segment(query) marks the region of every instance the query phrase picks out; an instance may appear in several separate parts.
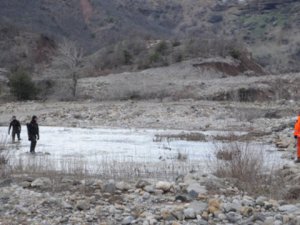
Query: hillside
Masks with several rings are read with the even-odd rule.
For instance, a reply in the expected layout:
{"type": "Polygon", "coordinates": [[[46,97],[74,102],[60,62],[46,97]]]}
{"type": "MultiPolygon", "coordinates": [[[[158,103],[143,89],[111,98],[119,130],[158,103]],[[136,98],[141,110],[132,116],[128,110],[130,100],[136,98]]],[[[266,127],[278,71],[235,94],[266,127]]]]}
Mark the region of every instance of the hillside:
{"type": "MultiPolygon", "coordinates": [[[[24,57],[12,57],[11,61],[16,63],[23,62],[26,56],[30,62],[37,57],[29,52],[36,49],[40,35],[56,42],[60,41],[63,37],[75,41],[84,48],[88,55],[98,50],[121,41],[136,38],[152,40],[159,39],[173,40],[198,39],[205,41],[213,39],[224,40],[230,39],[243,44],[266,69],[272,72],[288,72],[299,71],[300,46],[299,15],[300,3],[294,0],[286,1],[281,0],[271,1],[267,0],[261,1],[237,1],[233,0],[223,1],[203,1],[189,0],[185,1],[173,0],[162,1],[156,0],[141,0],[137,1],[129,0],[115,0],[111,1],[101,0],[74,0],[68,1],[30,0],[26,1],[12,0],[2,0],[0,4],[0,42],[6,44],[0,48],[5,55],[18,47],[18,54],[24,57]],[[22,48],[16,46],[18,42],[22,42],[22,48]]],[[[1,67],[11,67],[11,63],[1,60],[1,67]]]]}

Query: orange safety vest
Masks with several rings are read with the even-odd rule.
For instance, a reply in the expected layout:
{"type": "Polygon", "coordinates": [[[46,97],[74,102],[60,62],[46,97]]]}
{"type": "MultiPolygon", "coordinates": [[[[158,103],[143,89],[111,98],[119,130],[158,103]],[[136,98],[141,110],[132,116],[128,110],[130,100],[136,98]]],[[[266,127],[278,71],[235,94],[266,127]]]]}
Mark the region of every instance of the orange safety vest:
{"type": "Polygon", "coordinates": [[[294,129],[294,136],[296,136],[300,138],[300,116],[298,116],[298,118],[295,124],[294,129]]]}

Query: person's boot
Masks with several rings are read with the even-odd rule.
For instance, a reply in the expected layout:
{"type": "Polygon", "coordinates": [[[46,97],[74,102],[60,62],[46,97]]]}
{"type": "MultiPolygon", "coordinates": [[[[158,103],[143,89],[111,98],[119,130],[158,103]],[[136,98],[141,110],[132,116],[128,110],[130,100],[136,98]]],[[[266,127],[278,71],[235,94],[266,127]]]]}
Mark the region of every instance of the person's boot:
{"type": "Polygon", "coordinates": [[[297,158],[295,161],[295,163],[300,163],[300,158],[297,158]]]}

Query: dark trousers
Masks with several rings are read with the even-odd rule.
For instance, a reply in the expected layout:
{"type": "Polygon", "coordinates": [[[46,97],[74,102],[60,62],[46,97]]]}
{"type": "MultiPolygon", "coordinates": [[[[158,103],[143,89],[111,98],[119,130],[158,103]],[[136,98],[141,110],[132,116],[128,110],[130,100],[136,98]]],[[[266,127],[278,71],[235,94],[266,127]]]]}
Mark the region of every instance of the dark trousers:
{"type": "Polygon", "coordinates": [[[33,138],[29,141],[31,141],[30,147],[30,151],[31,153],[35,153],[35,149],[37,142],[35,138],[33,138]]]}
{"type": "Polygon", "coordinates": [[[15,137],[17,133],[18,140],[21,140],[20,136],[20,132],[13,131],[12,134],[12,141],[14,142],[15,141],[15,137]]]}

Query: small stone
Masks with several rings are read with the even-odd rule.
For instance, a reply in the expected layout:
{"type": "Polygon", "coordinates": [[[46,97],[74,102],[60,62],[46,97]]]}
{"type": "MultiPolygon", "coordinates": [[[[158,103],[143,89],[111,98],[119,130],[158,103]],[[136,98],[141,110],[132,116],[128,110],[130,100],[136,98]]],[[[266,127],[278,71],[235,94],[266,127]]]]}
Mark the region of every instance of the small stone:
{"type": "Polygon", "coordinates": [[[79,200],[76,204],[76,208],[79,210],[88,210],[90,207],[89,203],[85,200],[79,200]]]}
{"type": "Polygon", "coordinates": [[[96,206],[95,211],[95,212],[97,216],[101,216],[103,212],[102,206],[96,206]]]}
{"type": "Polygon", "coordinates": [[[172,220],[176,220],[176,219],[172,213],[171,213],[169,209],[162,209],[161,212],[161,217],[165,220],[170,220],[168,221],[172,220]]]}
{"type": "Polygon", "coordinates": [[[294,205],[285,205],[278,207],[278,210],[282,212],[292,213],[299,210],[299,208],[294,205]]]}
{"type": "Polygon", "coordinates": [[[61,204],[63,208],[68,209],[72,209],[73,208],[72,205],[71,205],[68,203],[64,201],[63,200],[61,204]]]}
{"type": "Polygon", "coordinates": [[[223,204],[223,210],[224,208],[225,212],[229,212],[231,211],[236,212],[241,211],[242,207],[241,204],[237,203],[227,203],[223,204]]]}
{"type": "Polygon", "coordinates": [[[252,215],[253,215],[253,213],[254,209],[251,207],[247,207],[249,206],[245,207],[242,207],[240,211],[243,216],[248,217],[252,215]]]}
{"type": "Polygon", "coordinates": [[[31,186],[31,182],[25,181],[20,184],[23,188],[29,188],[31,186]]]}
{"type": "Polygon", "coordinates": [[[118,184],[117,182],[115,186],[116,188],[117,189],[123,191],[127,191],[132,188],[130,186],[128,183],[124,182],[118,182],[118,184]]]}
{"type": "Polygon", "coordinates": [[[133,224],[131,223],[135,220],[134,219],[132,216],[128,216],[124,218],[122,222],[122,225],[128,225],[133,224]]]}
{"type": "Polygon", "coordinates": [[[282,221],[278,220],[276,220],[273,225],[283,225],[282,221]]]}
{"type": "Polygon", "coordinates": [[[150,198],[152,196],[147,192],[145,192],[142,197],[145,201],[146,200],[150,198]]]}
{"type": "Polygon", "coordinates": [[[207,191],[205,187],[206,186],[201,186],[201,185],[197,183],[193,183],[191,184],[187,187],[187,191],[190,197],[194,198],[198,198],[199,194],[203,195],[207,193],[207,191]]]}
{"type": "Polygon", "coordinates": [[[214,214],[218,211],[220,210],[220,201],[217,199],[210,199],[208,203],[208,211],[209,213],[214,214]]]}
{"type": "Polygon", "coordinates": [[[229,212],[226,216],[229,222],[232,223],[236,223],[243,218],[242,217],[240,214],[233,212],[229,212]]]}
{"type": "Polygon", "coordinates": [[[144,187],[143,190],[149,193],[155,193],[155,189],[153,185],[148,185],[144,187]]]}
{"type": "Polygon", "coordinates": [[[142,188],[142,189],[147,186],[151,184],[147,181],[143,180],[139,180],[136,184],[136,186],[135,184],[136,188],[142,188]]]}
{"type": "Polygon", "coordinates": [[[174,210],[173,209],[172,214],[177,220],[184,220],[184,215],[183,210],[176,209],[178,210],[174,210]]]}
{"type": "Polygon", "coordinates": [[[171,191],[170,190],[172,185],[171,184],[171,183],[163,181],[160,181],[156,183],[156,189],[163,190],[165,192],[171,191]]]}
{"type": "Polygon", "coordinates": [[[195,201],[194,201],[190,203],[189,208],[192,208],[196,213],[197,214],[201,214],[206,208],[207,210],[207,205],[208,207],[207,203],[195,201]]]}
{"type": "Polygon", "coordinates": [[[265,205],[265,203],[268,199],[267,198],[263,196],[259,196],[256,200],[256,205],[263,206],[265,205]]]}
{"type": "Polygon", "coordinates": [[[175,221],[171,223],[173,224],[171,225],[181,225],[181,224],[175,221]]]}
{"type": "Polygon", "coordinates": [[[195,209],[189,208],[188,208],[184,210],[184,215],[186,219],[195,219],[196,218],[196,214],[194,210],[195,209]]]}
{"type": "Polygon", "coordinates": [[[203,219],[207,221],[209,219],[209,215],[207,211],[204,211],[201,216],[203,219]]]}
{"type": "Polygon", "coordinates": [[[208,225],[208,222],[202,219],[197,219],[197,225],[208,225]]]}
{"type": "Polygon", "coordinates": [[[116,190],[116,187],[114,183],[112,182],[108,182],[110,183],[105,184],[103,188],[103,192],[110,193],[110,194],[114,194],[116,190]]]}
{"type": "Polygon", "coordinates": [[[38,178],[34,180],[31,184],[31,187],[42,188],[42,189],[51,187],[52,183],[50,179],[45,177],[41,177],[43,178],[38,178]]]}
{"type": "Polygon", "coordinates": [[[65,178],[62,178],[61,183],[67,183],[72,184],[74,180],[67,177],[63,177],[65,178]]]}
{"type": "Polygon", "coordinates": [[[219,215],[218,213],[218,218],[221,220],[225,220],[227,218],[225,214],[221,213],[219,215]]]}
{"type": "Polygon", "coordinates": [[[267,217],[264,222],[264,225],[274,225],[275,219],[272,217],[267,217]]]}
{"type": "Polygon", "coordinates": [[[175,197],[175,201],[183,202],[187,202],[188,201],[188,197],[183,195],[178,195],[175,197]]]}

